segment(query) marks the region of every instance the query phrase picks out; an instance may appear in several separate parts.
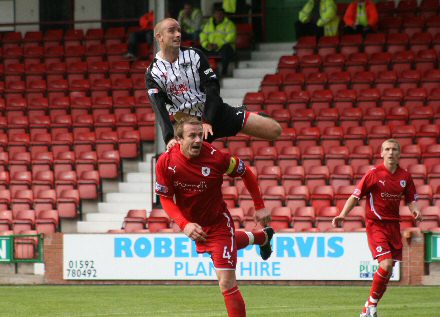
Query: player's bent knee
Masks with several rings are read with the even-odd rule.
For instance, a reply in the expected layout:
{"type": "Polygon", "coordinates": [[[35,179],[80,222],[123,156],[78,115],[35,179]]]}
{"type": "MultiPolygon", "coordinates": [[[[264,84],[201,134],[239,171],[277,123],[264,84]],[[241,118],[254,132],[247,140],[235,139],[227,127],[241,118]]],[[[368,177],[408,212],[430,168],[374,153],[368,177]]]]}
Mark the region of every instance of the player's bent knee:
{"type": "Polygon", "coordinates": [[[219,286],[221,291],[223,292],[228,290],[236,286],[236,284],[237,284],[235,280],[229,280],[223,279],[225,280],[219,280],[219,286]]]}

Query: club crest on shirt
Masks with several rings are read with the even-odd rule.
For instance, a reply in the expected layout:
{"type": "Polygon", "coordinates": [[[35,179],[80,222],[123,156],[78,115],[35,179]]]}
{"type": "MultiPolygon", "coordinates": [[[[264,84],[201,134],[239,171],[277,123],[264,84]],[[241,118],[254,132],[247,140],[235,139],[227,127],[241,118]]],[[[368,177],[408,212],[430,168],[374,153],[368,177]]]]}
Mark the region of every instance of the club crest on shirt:
{"type": "Polygon", "coordinates": [[[201,169],[202,175],[206,177],[210,175],[210,168],[208,167],[202,167],[201,169]]]}
{"type": "Polygon", "coordinates": [[[406,186],[406,181],[404,180],[400,180],[400,186],[403,188],[407,187],[406,186]]]}
{"type": "Polygon", "coordinates": [[[381,246],[377,246],[376,249],[377,252],[382,252],[382,247],[381,246]]]}

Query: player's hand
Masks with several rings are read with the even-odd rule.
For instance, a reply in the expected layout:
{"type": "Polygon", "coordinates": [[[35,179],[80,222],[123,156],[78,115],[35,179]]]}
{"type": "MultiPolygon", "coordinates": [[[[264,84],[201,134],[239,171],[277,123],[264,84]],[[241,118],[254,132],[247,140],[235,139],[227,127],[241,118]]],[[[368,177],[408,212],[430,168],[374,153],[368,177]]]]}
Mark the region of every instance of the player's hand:
{"type": "Polygon", "coordinates": [[[208,139],[209,134],[210,135],[213,135],[212,125],[208,123],[202,123],[203,131],[204,140],[208,139]]]}
{"type": "Polygon", "coordinates": [[[264,208],[256,211],[255,215],[256,221],[260,223],[263,227],[267,227],[269,223],[271,220],[271,215],[270,211],[265,208],[264,208]]]}
{"type": "Polygon", "coordinates": [[[176,143],[177,145],[177,140],[174,138],[170,140],[169,141],[166,147],[166,149],[167,151],[171,149],[176,143]]]}
{"type": "Polygon", "coordinates": [[[334,217],[332,221],[332,226],[336,228],[341,227],[343,222],[345,218],[345,216],[343,216],[339,215],[339,216],[334,217]]]}
{"type": "Polygon", "coordinates": [[[423,220],[422,215],[420,211],[421,210],[416,209],[412,211],[413,216],[416,222],[417,223],[422,221],[423,220]]]}
{"type": "Polygon", "coordinates": [[[194,241],[202,241],[202,242],[206,241],[207,235],[199,224],[195,223],[188,223],[183,230],[185,234],[186,235],[191,239],[194,241]]]}

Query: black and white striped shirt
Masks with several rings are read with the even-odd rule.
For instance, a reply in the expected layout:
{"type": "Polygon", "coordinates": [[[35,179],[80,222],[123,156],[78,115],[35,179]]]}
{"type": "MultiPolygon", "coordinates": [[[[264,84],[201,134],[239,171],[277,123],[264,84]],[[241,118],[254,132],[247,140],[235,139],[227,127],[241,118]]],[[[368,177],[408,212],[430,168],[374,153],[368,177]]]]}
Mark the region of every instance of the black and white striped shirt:
{"type": "Polygon", "coordinates": [[[147,92],[152,104],[158,121],[162,129],[165,144],[173,137],[173,128],[169,116],[180,112],[201,118],[205,121],[211,123],[214,118],[215,109],[219,103],[223,102],[220,96],[220,88],[218,80],[215,74],[211,68],[205,55],[199,50],[192,48],[187,48],[181,47],[178,58],[173,64],[163,59],[157,54],[151,65],[147,68],[146,79],[147,92]]]}

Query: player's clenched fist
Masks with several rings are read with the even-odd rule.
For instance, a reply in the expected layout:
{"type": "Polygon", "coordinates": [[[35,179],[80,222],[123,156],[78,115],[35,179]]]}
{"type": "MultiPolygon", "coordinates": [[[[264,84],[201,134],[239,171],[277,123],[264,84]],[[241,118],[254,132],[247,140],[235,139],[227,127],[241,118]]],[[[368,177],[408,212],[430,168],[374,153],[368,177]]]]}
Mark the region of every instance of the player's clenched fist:
{"type": "Polygon", "coordinates": [[[270,211],[265,208],[264,208],[256,211],[255,217],[257,221],[258,222],[264,227],[268,226],[268,225],[271,220],[271,215],[270,211]]]}
{"type": "Polygon", "coordinates": [[[206,241],[207,235],[203,230],[201,226],[196,223],[189,223],[185,226],[184,231],[185,235],[186,235],[191,239],[195,241],[206,241]]]}

